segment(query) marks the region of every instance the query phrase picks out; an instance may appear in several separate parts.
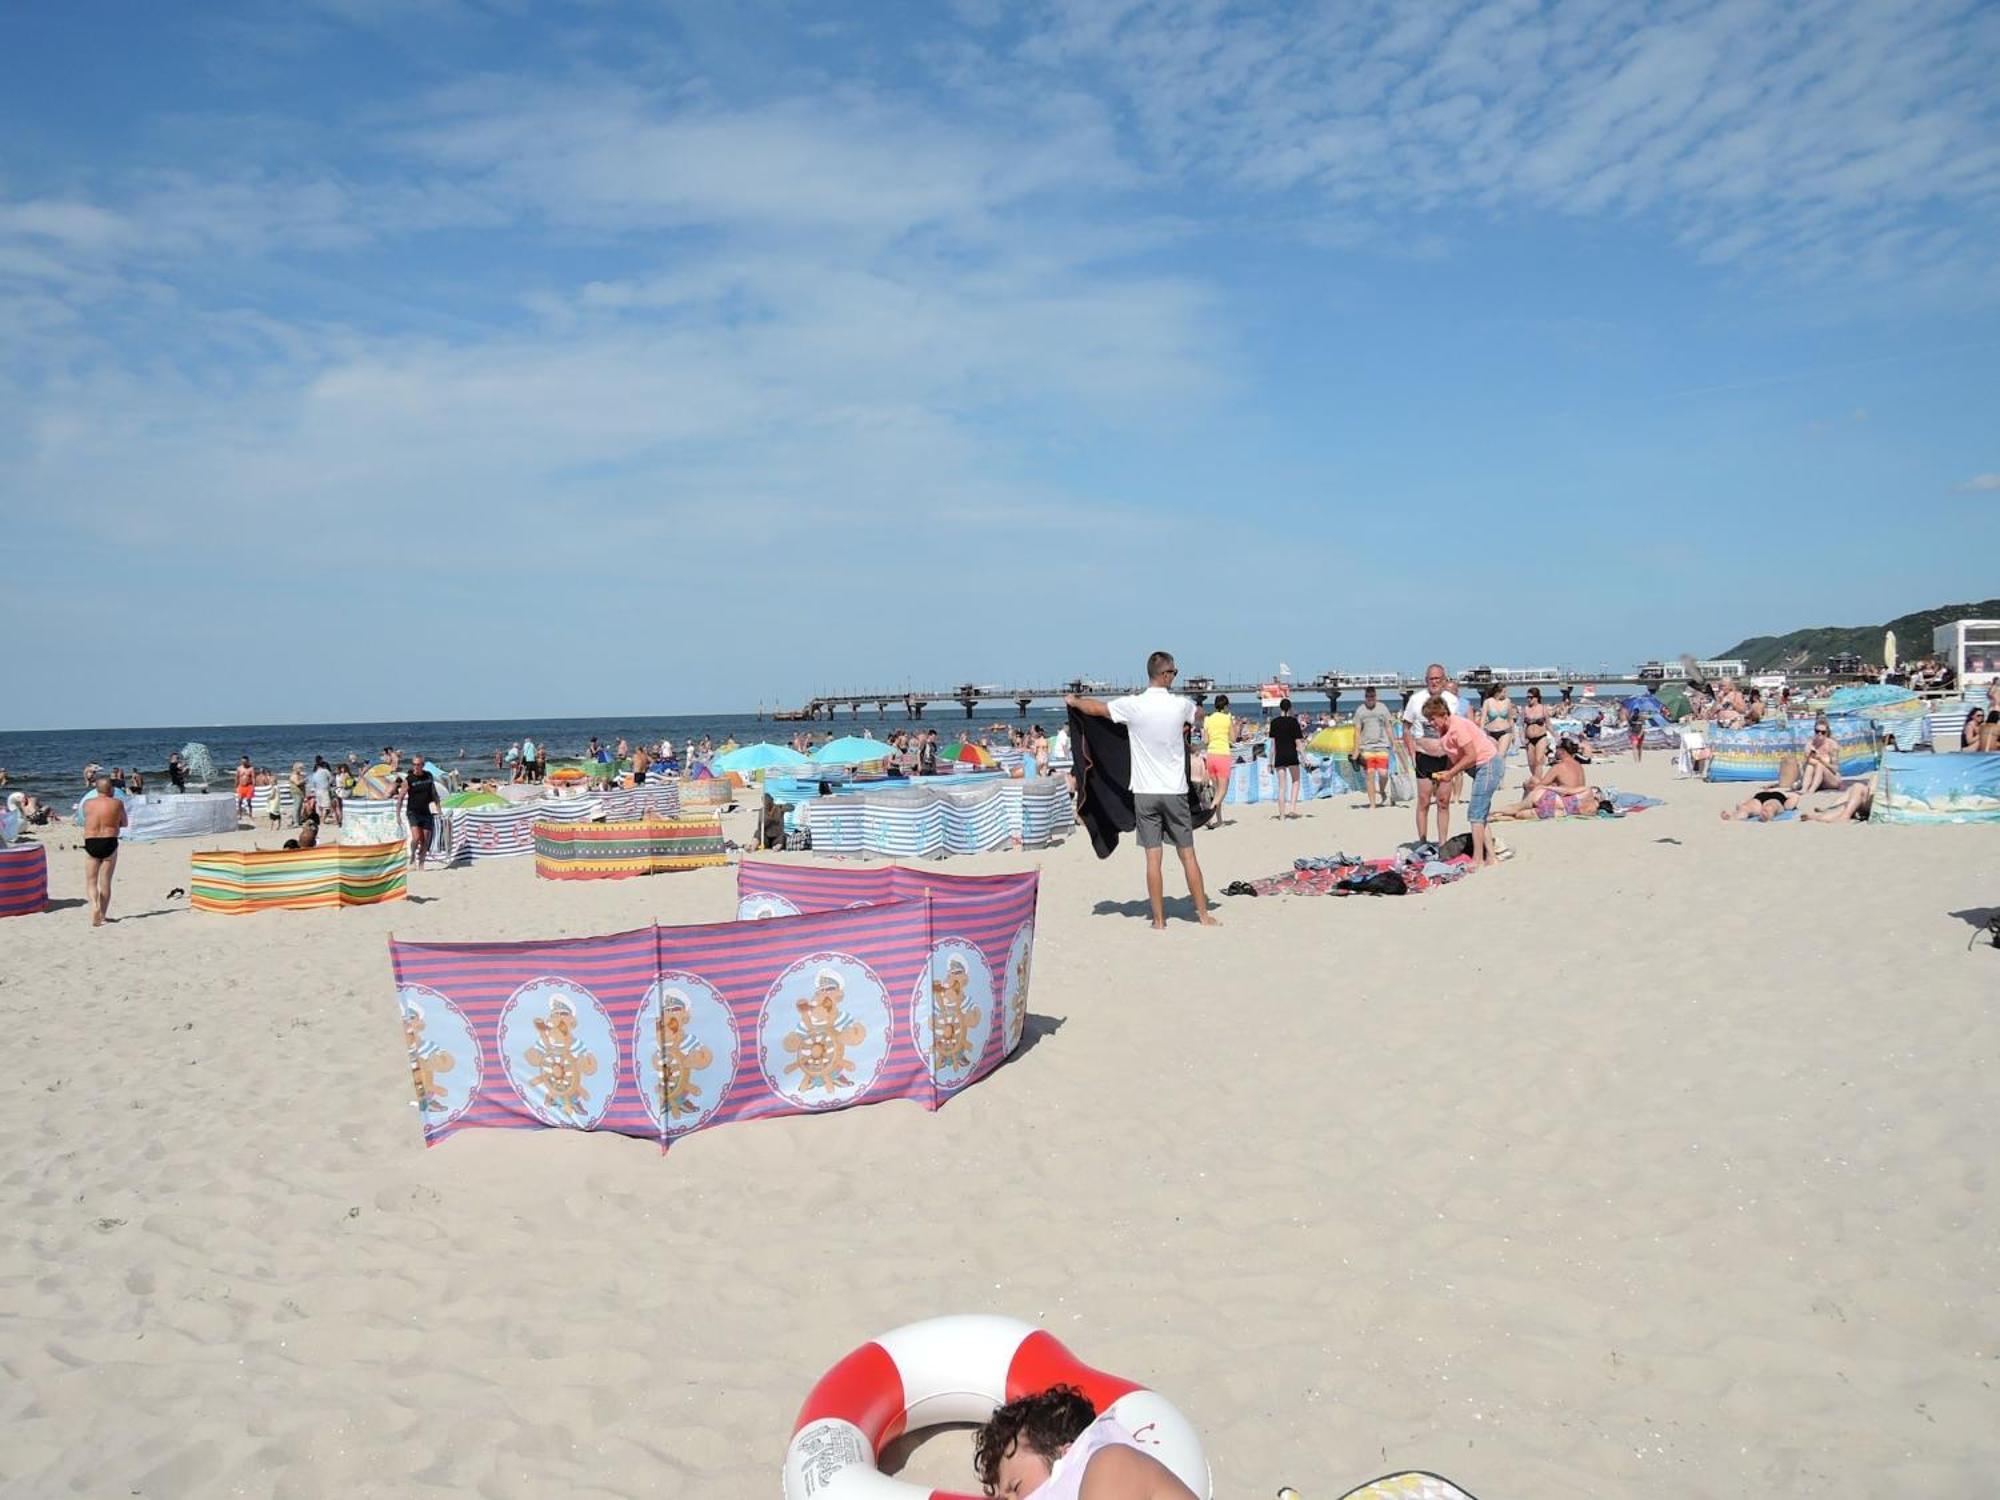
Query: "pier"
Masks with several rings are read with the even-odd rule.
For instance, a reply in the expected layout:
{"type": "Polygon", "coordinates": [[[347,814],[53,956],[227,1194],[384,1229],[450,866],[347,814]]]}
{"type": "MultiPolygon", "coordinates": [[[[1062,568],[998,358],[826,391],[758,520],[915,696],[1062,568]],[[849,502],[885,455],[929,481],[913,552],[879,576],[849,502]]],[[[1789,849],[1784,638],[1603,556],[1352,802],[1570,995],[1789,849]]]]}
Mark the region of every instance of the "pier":
{"type": "MultiPolygon", "coordinates": [[[[1140,691],[1142,686],[1078,678],[1057,686],[1007,686],[968,683],[946,688],[830,692],[813,697],[798,709],[775,711],[771,718],[783,722],[813,722],[836,719],[843,709],[856,718],[870,705],[880,717],[895,711],[918,721],[936,704],[957,704],[967,720],[976,717],[982,704],[1012,705],[1018,717],[1025,718],[1036,703],[1060,703],[1067,694],[1109,697],[1140,691]]],[[[1463,688],[1481,688],[1496,680],[1514,687],[1614,686],[1649,692],[1665,683],[1688,681],[1688,671],[1679,664],[1646,663],[1631,672],[1618,673],[1603,669],[1532,668],[1520,669],[1478,667],[1463,670],[1453,679],[1463,688]]],[[[1309,679],[1277,684],[1297,702],[1309,697],[1326,697],[1330,708],[1340,693],[1374,687],[1383,692],[1404,695],[1423,686],[1421,677],[1390,672],[1370,673],[1325,672],[1309,679]]],[[[1254,700],[1269,682],[1219,682],[1200,674],[1183,674],[1176,689],[1200,704],[1221,693],[1239,700],[1254,700]]],[[[1793,672],[1793,679],[1824,678],[1825,672],[1793,672]]]]}

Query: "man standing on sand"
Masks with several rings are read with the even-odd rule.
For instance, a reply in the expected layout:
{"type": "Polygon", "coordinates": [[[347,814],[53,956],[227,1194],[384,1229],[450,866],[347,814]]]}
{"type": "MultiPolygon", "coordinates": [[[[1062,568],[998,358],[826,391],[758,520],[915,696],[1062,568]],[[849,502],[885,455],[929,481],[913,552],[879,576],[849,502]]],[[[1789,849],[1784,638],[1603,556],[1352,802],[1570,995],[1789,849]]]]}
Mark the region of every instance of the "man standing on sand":
{"type": "Polygon", "coordinates": [[[1197,704],[1170,691],[1179,669],[1170,653],[1155,650],[1147,662],[1149,686],[1143,693],[1114,699],[1108,704],[1093,698],[1067,695],[1067,707],[1127,726],[1131,753],[1131,783],[1136,819],[1136,838],[1145,855],[1147,888],[1153,928],[1163,930],[1163,845],[1171,841],[1177,850],[1198,919],[1204,925],[1220,925],[1209,910],[1194,847],[1187,777],[1187,732],[1198,720],[1197,704]]]}
{"type": "Polygon", "coordinates": [[[119,845],[120,832],[127,823],[125,802],[115,794],[111,776],[105,772],[97,778],[95,795],[85,799],[82,805],[87,884],[94,927],[102,926],[106,921],[119,845]]]}
{"type": "Polygon", "coordinates": [[[1402,713],[1403,741],[1414,765],[1416,792],[1416,828],[1418,841],[1429,840],[1430,809],[1434,800],[1438,811],[1436,844],[1442,845],[1449,836],[1451,785],[1431,779],[1439,772],[1446,770],[1450,764],[1441,741],[1432,736],[1423,716],[1424,705],[1434,697],[1444,700],[1450,717],[1461,715],[1460,699],[1447,690],[1447,674],[1441,664],[1433,662],[1426,668],[1424,689],[1409,694],[1402,713]]]}
{"type": "Polygon", "coordinates": [[[417,868],[422,869],[434,838],[436,814],[441,801],[435,781],[422,755],[416,755],[407,779],[405,791],[405,810],[411,833],[411,857],[417,868]]]}
{"type": "Polygon", "coordinates": [[[1378,701],[1377,689],[1371,686],[1365,690],[1363,703],[1355,714],[1356,750],[1362,765],[1367,806],[1371,809],[1391,800],[1389,782],[1391,768],[1394,718],[1389,709],[1378,701]]]}

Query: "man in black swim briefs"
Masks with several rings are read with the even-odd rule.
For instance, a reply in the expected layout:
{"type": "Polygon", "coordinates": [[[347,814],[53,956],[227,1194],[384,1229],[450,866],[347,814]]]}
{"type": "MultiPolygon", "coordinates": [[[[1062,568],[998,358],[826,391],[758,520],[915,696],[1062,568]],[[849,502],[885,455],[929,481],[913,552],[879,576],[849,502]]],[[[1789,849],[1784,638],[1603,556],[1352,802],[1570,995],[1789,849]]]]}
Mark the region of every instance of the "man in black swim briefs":
{"type": "Polygon", "coordinates": [[[110,772],[97,776],[95,794],[85,799],[82,806],[86,863],[86,883],[90,899],[93,927],[103,926],[107,919],[113,876],[117,859],[120,831],[127,823],[125,803],[115,793],[110,772]]]}

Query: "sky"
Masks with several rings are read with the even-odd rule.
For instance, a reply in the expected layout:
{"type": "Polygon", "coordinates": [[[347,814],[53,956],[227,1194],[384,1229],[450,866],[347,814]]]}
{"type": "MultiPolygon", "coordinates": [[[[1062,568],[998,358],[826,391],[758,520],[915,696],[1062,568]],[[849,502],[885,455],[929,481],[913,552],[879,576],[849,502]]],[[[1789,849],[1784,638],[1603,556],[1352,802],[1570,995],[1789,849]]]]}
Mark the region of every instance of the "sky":
{"type": "Polygon", "coordinates": [[[0,3],[0,727],[721,711],[793,703],[817,691],[1134,677],[1152,647],[1217,678],[1485,664],[1618,666],[1803,626],[1860,623],[1997,591],[1991,542],[2000,493],[2000,8],[1967,0],[1452,0],[1448,3],[982,0],[834,5],[747,0],[246,0],[233,4],[0,3]]]}

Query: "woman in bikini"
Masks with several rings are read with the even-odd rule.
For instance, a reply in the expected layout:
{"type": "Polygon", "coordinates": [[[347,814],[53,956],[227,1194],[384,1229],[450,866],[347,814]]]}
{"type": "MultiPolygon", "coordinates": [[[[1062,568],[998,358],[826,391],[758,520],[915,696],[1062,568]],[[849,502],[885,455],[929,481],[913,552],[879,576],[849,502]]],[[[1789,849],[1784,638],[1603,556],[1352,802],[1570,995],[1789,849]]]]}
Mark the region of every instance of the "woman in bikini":
{"type": "Polygon", "coordinates": [[[1797,810],[1799,803],[1799,793],[1794,791],[1768,789],[1758,791],[1732,809],[1723,810],[1719,816],[1726,821],[1755,821],[1770,822],[1782,812],[1797,810]]]}
{"type": "Polygon", "coordinates": [[[1495,743],[1503,759],[1511,745],[1511,738],[1515,730],[1515,711],[1504,684],[1496,682],[1486,687],[1481,709],[1480,726],[1495,743]]]}
{"type": "Polygon", "coordinates": [[[1802,795],[1819,791],[1841,791],[1844,784],[1839,762],[1839,746],[1831,733],[1828,721],[1823,718],[1818,720],[1806,753],[1806,762],[1798,790],[1802,795]]]}
{"type": "Polygon", "coordinates": [[[1524,739],[1531,781],[1541,774],[1547,754],[1546,744],[1550,731],[1549,726],[1550,712],[1543,702],[1540,687],[1529,687],[1527,701],[1521,713],[1524,739]]]}

